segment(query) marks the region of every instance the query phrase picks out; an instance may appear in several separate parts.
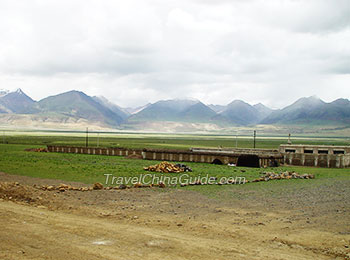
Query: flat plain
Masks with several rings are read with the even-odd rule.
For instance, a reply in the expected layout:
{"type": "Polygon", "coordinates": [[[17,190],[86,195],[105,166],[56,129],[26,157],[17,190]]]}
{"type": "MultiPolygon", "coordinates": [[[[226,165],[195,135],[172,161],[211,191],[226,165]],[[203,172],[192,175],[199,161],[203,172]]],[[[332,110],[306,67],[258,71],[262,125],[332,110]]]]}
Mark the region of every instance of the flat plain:
{"type": "MultiPolygon", "coordinates": [[[[205,185],[185,187],[147,188],[141,189],[51,192],[38,189],[37,185],[57,185],[61,183],[79,186],[87,186],[97,182],[105,183],[105,174],[116,176],[138,176],[146,172],[142,168],[159,162],[112,156],[28,152],[27,148],[44,147],[48,144],[73,145],[85,145],[85,133],[7,133],[0,147],[0,205],[2,217],[0,255],[1,259],[58,259],[64,257],[75,259],[82,255],[90,259],[272,259],[348,259],[350,255],[350,204],[350,169],[334,169],[303,167],[283,167],[262,169],[234,167],[197,163],[185,163],[193,169],[189,176],[207,175],[217,177],[244,177],[250,180],[257,178],[265,171],[281,172],[286,171],[314,174],[314,180],[284,180],[234,185],[205,185]]],[[[145,148],[187,149],[191,147],[236,147],[252,147],[252,138],[247,136],[210,136],[131,134],[100,134],[90,134],[89,142],[90,146],[145,148]]],[[[343,138],[299,138],[292,139],[294,143],[326,144],[347,145],[349,141],[343,138]]],[[[260,137],[257,141],[257,148],[277,149],[279,144],[287,141],[282,137],[260,137]]]]}

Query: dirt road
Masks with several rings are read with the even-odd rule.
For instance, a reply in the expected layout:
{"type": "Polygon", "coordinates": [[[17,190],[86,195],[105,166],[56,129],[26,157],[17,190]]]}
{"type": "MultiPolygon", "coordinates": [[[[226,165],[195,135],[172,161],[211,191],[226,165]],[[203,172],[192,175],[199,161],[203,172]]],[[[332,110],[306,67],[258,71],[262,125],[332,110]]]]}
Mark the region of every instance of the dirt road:
{"type": "Polygon", "coordinates": [[[252,210],[245,210],[240,207],[228,206],[194,192],[178,190],[168,190],[164,192],[143,189],[81,192],[76,191],[56,192],[41,191],[31,185],[37,182],[59,183],[52,180],[42,180],[2,174],[0,185],[0,259],[208,259],[349,259],[350,234],[328,231],[316,226],[309,227],[305,219],[290,220],[291,211],[268,212],[252,210]]]}

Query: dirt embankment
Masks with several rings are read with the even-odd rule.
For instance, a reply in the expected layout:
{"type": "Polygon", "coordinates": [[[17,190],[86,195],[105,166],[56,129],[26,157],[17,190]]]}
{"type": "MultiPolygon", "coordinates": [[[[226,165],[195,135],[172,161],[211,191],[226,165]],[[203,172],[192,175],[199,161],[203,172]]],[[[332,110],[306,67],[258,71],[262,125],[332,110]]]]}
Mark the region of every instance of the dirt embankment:
{"type": "MultiPolygon", "coordinates": [[[[58,185],[61,181],[39,179],[1,174],[0,175],[0,259],[164,259],[350,259],[350,232],[336,232],[340,227],[328,230],[313,224],[313,216],[302,216],[291,218],[293,214],[285,209],[271,211],[251,208],[248,210],[233,204],[222,203],[194,192],[183,190],[138,189],[122,190],[95,190],[83,192],[79,191],[43,191],[32,186],[35,185],[58,185]]],[[[66,183],[75,186],[87,186],[80,183],[66,183]]]]}

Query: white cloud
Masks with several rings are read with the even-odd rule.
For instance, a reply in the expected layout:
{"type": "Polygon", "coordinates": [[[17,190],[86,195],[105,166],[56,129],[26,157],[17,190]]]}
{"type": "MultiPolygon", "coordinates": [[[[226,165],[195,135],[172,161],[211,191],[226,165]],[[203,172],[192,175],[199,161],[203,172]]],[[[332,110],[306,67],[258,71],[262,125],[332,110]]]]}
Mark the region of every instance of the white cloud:
{"type": "Polygon", "coordinates": [[[317,95],[326,100],[342,97],[350,98],[348,88],[349,84],[350,30],[350,2],[346,0],[322,0],[230,1],[171,0],[167,1],[153,0],[108,1],[86,0],[69,1],[65,0],[21,1],[1,0],[0,5],[0,88],[14,89],[19,87],[36,99],[74,89],[83,91],[90,95],[103,95],[121,106],[137,106],[162,99],[188,97],[198,98],[206,103],[226,104],[235,99],[242,99],[251,103],[261,102],[274,107],[284,106],[303,96],[317,95]]]}

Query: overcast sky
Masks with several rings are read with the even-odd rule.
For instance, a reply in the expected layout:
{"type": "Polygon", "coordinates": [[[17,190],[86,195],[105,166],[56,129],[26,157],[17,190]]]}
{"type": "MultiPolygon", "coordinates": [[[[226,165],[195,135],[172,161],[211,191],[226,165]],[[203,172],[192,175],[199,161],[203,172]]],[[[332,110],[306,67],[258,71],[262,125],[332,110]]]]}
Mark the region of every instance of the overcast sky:
{"type": "Polygon", "coordinates": [[[162,99],[179,98],[196,98],[207,104],[226,104],[237,98],[252,104],[260,102],[275,108],[286,106],[301,97],[316,95],[328,102],[338,98],[350,98],[350,0],[256,0],[112,0],[41,0],[0,0],[0,89],[14,90],[20,88],[35,100],[74,89],[83,91],[89,95],[102,95],[121,106],[137,106],[162,99]]]}

